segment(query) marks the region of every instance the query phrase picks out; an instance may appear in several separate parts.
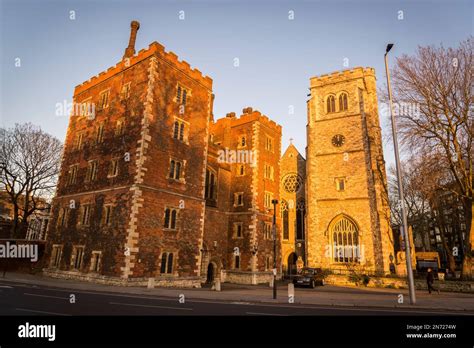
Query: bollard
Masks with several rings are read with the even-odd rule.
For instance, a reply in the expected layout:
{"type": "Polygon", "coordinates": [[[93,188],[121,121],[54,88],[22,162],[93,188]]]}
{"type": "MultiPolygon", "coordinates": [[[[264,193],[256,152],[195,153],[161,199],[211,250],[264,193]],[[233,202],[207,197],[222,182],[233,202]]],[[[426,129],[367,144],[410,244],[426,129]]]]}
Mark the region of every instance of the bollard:
{"type": "Polygon", "coordinates": [[[147,287],[149,289],[153,289],[155,286],[155,278],[148,278],[148,282],[147,287]]]}
{"type": "Polygon", "coordinates": [[[288,286],[288,302],[290,303],[294,303],[295,296],[294,285],[293,283],[289,283],[288,286]]]}
{"type": "Polygon", "coordinates": [[[294,298],[294,285],[293,283],[289,283],[288,286],[288,297],[292,297],[293,296],[294,298]]]}

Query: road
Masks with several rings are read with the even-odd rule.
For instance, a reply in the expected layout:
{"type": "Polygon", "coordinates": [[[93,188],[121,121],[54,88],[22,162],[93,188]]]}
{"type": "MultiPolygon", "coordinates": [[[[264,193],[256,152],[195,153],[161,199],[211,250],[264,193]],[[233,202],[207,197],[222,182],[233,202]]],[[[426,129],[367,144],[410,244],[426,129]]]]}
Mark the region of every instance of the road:
{"type": "MultiPolygon", "coordinates": [[[[345,315],[469,315],[461,312],[416,309],[353,307],[292,304],[235,302],[212,300],[163,297],[96,291],[74,290],[62,288],[55,288],[41,285],[21,284],[5,281],[0,281],[0,315],[11,315],[15,316],[28,315],[72,316],[85,315],[135,315],[164,316],[168,315],[179,316],[199,315],[272,316],[321,315],[337,316],[345,315]]],[[[301,289],[301,291],[312,291],[309,289],[301,289]]]]}

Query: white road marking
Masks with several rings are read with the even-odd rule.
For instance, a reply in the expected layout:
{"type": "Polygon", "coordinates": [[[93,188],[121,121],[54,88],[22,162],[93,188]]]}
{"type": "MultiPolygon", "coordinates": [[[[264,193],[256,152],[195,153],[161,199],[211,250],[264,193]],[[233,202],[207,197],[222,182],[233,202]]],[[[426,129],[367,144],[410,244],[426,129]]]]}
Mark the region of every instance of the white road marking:
{"type": "Polygon", "coordinates": [[[43,297],[48,298],[54,298],[64,300],[68,300],[70,299],[62,297],[46,295],[36,294],[28,293],[24,293],[24,295],[29,296],[43,297]]]}
{"type": "Polygon", "coordinates": [[[14,287],[8,286],[6,286],[0,285],[0,288],[6,288],[11,289],[14,287]]]}
{"type": "Polygon", "coordinates": [[[256,315],[273,316],[286,316],[288,315],[282,314],[266,313],[250,312],[246,312],[246,314],[251,315],[256,315]]]}
{"type": "MultiPolygon", "coordinates": [[[[275,307],[275,305],[282,308],[318,309],[328,310],[329,309],[337,310],[379,312],[407,313],[424,314],[453,315],[465,315],[470,316],[474,315],[473,312],[465,313],[461,310],[454,310],[449,312],[445,309],[441,309],[438,311],[420,308],[410,309],[408,308],[405,310],[399,307],[392,307],[380,308],[362,307],[349,308],[345,307],[341,308],[336,305],[326,305],[322,306],[319,304],[307,304],[307,306],[301,305],[293,305],[267,304],[254,302],[249,304],[253,306],[268,307],[275,307]]],[[[40,289],[50,291],[69,292],[97,295],[107,296],[137,298],[151,300],[158,300],[175,302],[176,298],[164,297],[155,297],[139,296],[127,294],[120,294],[104,292],[87,291],[59,288],[50,288],[46,286],[40,289]]],[[[187,299],[186,302],[191,303],[204,303],[230,305],[235,305],[238,303],[227,302],[224,300],[216,301],[193,299],[187,299]]],[[[18,287],[30,287],[32,286],[20,285],[14,285],[18,287]]],[[[177,293],[175,297],[179,297],[177,293]]],[[[242,306],[243,302],[239,302],[242,306]]]]}
{"type": "Polygon", "coordinates": [[[37,313],[47,314],[51,315],[64,316],[72,316],[69,314],[58,313],[42,311],[29,309],[17,308],[14,309],[18,311],[23,311],[37,313]]]}
{"type": "Polygon", "coordinates": [[[125,303],[109,302],[109,304],[117,305],[130,306],[142,307],[155,308],[165,309],[182,310],[186,310],[190,311],[194,310],[192,308],[174,307],[159,306],[149,305],[133,304],[129,303],[125,303]]]}

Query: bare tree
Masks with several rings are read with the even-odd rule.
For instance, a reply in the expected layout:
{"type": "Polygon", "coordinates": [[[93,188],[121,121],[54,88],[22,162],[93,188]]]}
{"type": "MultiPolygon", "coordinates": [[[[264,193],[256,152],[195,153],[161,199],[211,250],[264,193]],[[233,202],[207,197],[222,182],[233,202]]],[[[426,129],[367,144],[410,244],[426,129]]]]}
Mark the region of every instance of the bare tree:
{"type": "Polygon", "coordinates": [[[28,218],[37,211],[46,208],[44,204],[46,198],[51,197],[56,184],[62,150],[62,145],[60,141],[30,123],[22,124],[17,124],[11,129],[0,128],[0,181],[1,189],[6,191],[13,207],[13,220],[11,234],[12,238],[24,238],[28,227],[28,218]]]}
{"type": "MultiPolygon", "coordinates": [[[[426,192],[424,188],[424,177],[422,171],[421,161],[415,156],[403,162],[402,183],[404,190],[404,197],[408,224],[413,227],[414,239],[418,234],[422,242],[424,250],[429,250],[430,246],[426,244],[425,233],[428,233],[429,226],[430,212],[429,200],[426,192]]],[[[388,177],[390,204],[392,223],[401,227],[402,222],[401,209],[399,202],[398,187],[398,182],[395,168],[392,166],[389,170],[389,177],[388,177]]]]}
{"type": "Polygon", "coordinates": [[[458,195],[464,206],[467,229],[463,244],[463,277],[471,277],[471,265],[473,254],[474,235],[473,210],[473,153],[472,148],[474,133],[474,123],[473,108],[474,102],[473,89],[473,58],[474,38],[470,37],[456,48],[432,47],[419,47],[414,56],[404,55],[397,59],[393,72],[393,87],[399,126],[403,143],[420,156],[426,156],[437,159],[437,170],[450,172],[448,181],[453,182],[455,186],[442,183],[437,189],[448,190],[453,194],[458,195]]]}
{"type": "Polygon", "coordinates": [[[420,187],[423,196],[428,202],[431,220],[439,232],[442,246],[447,256],[448,262],[448,266],[451,272],[455,272],[455,258],[458,253],[459,245],[463,240],[460,232],[461,222],[459,221],[458,200],[463,198],[459,193],[457,185],[452,180],[452,176],[450,170],[445,166],[439,164],[444,161],[442,154],[436,154],[436,156],[426,154],[421,156],[418,166],[418,170],[422,179],[420,187]]]}

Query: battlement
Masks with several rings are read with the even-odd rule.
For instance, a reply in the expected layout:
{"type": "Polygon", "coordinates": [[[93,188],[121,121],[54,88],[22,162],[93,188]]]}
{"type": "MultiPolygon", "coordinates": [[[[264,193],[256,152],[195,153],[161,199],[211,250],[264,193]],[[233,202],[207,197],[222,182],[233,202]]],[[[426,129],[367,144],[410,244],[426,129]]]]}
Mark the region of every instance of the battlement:
{"type": "Polygon", "coordinates": [[[164,46],[163,46],[157,42],[153,42],[145,49],[141,49],[136,55],[126,58],[104,71],[103,71],[80,84],[75,87],[74,95],[79,94],[88,89],[125,70],[154,55],[159,59],[168,63],[181,71],[197,82],[203,85],[207,89],[212,90],[212,79],[208,76],[204,76],[198,69],[192,68],[188,62],[184,61],[179,61],[178,56],[173,52],[166,52],[164,46]]]}
{"type": "Polygon", "coordinates": [[[242,115],[237,118],[235,112],[226,113],[228,114],[226,116],[216,120],[213,126],[218,128],[223,127],[233,127],[238,126],[245,123],[257,121],[261,122],[271,128],[274,128],[276,131],[281,133],[282,126],[278,124],[265,115],[261,114],[261,112],[250,107],[242,109],[242,115]]]}
{"type": "Polygon", "coordinates": [[[351,79],[360,78],[368,76],[373,76],[375,79],[375,69],[370,67],[355,67],[355,68],[343,70],[317,76],[310,78],[310,83],[311,87],[316,87],[327,84],[332,83],[336,83],[344,81],[351,79]]]}

